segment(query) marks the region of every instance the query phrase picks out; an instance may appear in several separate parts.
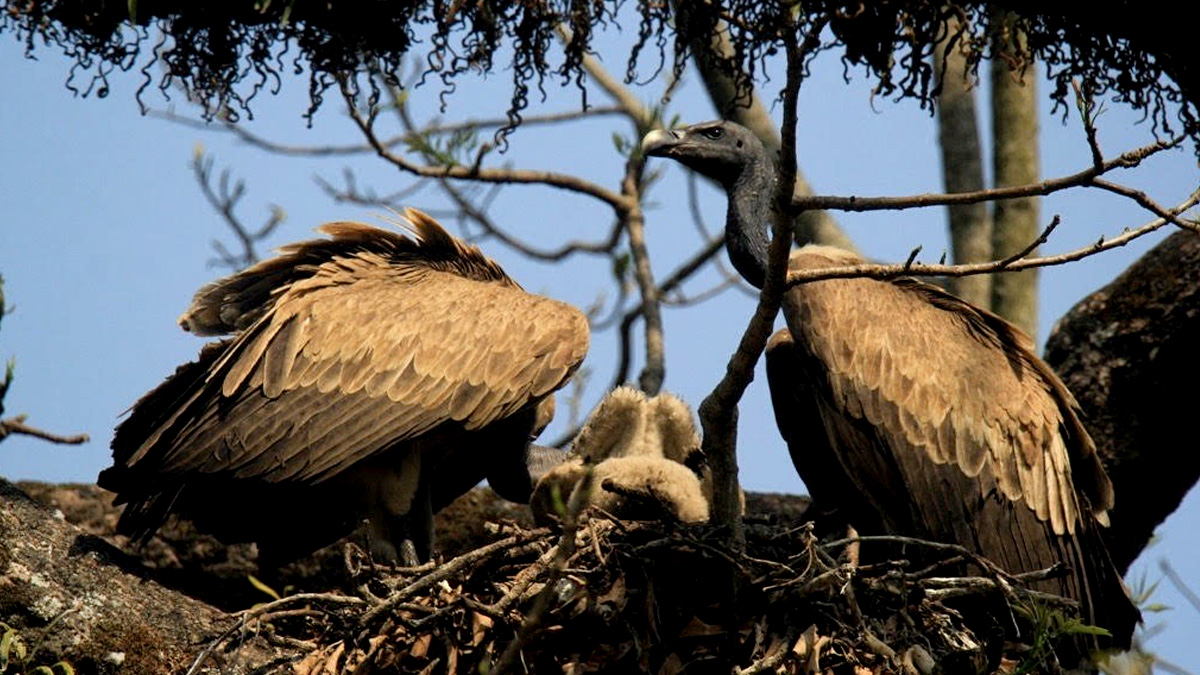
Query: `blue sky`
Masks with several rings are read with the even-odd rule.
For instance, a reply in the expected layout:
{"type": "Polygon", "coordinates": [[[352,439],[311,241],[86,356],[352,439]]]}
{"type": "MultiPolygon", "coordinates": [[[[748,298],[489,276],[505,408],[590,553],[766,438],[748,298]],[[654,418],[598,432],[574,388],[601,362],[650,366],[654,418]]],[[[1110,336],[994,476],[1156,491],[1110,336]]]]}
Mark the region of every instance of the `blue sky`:
{"type": "MultiPolygon", "coordinates": [[[[200,342],[174,324],[198,286],[224,273],[212,264],[211,240],[233,241],[196,186],[189,164],[199,147],[248,183],[241,215],[251,224],[263,221],[274,202],[289,216],[262,250],[311,235],[313,228],[329,220],[358,219],[376,223],[379,210],[332,202],[312,180],[319,175],[338,185],[345,169],[382,195],[412,184],[412,179],[368,154],[321,160],[270,156],[226,134],[139,115],[133,95],[140,82],[133,76],[114,75],[108,98],[75,98],[64,86],[70,64],[48,48],[29,61],[10,36],[0,36],[0,194],[5,216],[0,228],[0,268],[12,313],[0,329],[0,358],[16,357],[16,379],[6,400],[6,414],[28,413],[35,426],[63,433],[88,432],[94,440],[81,447],[59,447],[15,436],[0,445],[0,475],[13,479],[91,482],[109,460],[107,444],[123,410],[199,349],[200,342]]],[[[912,103],[872,99],[864,77],[844,85],[840,63],[824,57],[801,92],[799,162],[819,194],[874,196],[938,192],[940,177],[934,120],[912,103]]],[[[717,382],[753,308],[753,300],[734,290],[698,307],[666,310],[667,387],[695,406],[717,382]]],[[[613,148],[612,132],[630,135],[629,124],[610,117],[562,127],[521,130],[510,138],[511,149],[495,162],[579,174],[617,190],[623,161],[613,148]]],[[[585,198],[546,188],[514,186],[503,189],[491,209],[492,218],[523,238],[547,248],[570,239],[601,236],[612,221],[610,210],[585,198]]],[[[761,368],[741,407],[739,447],[743,486],[751,491],[804,492],[775,428],[761,368]]],[[[899,262],[917,245],[923,246],[922,260],[935,263],[946,246],[943,211],[927,210],[836,215],[870,257],[899,262]]],[[[300,116],[307,106],[305,82],[287,79],[281,96],[257,98],[252,131],[295,146],[355,142],[359,139],[335,97],[330,97],[310,129],[300,116]]],[[[1097,191],[1078,190],[1042,200],[1043,220],[1057,213],[1063,221],[1045,250],[1063,252],[1148,221],[1151,217],[1125,201],[1097,191]]],[[[583,257],[558,267],[527,261],[493,240],[481,245],[527,288],[584,306],[614,297],[603,260],[583,257]]],[[[663,277],[701,244],[687,211],[684,173],[663,161],[664,177],[649,197],[647,233],[654,272],[663,277]]],[[[1155,236],[1110,253],[1043,272],[1039,343],[1067,308],[1114,277],[1162,236],[1155,236]]],[[[1200,498],[1193,492],[1134,570],[1156,580],[1158,559],[1167,558],[1194,587],[1200,587],[1200,498]]],[[[1177,609],[1147,619],[1167,628],[1148,643],[1164,657],[1200,674],[1200,655],[1192,648],[1200,617],[1164,582],[1155,599],[1177,609]]],[[[1163,156],[1119,177],[1167,205],[1182,201],[1200,177],[1190,149],[1163,156]]],[[[1082,131],[1073,117],[1064,124],[1043,102],[1042,172],[1047,178],[1077,171],[1090,162],[1082,131]]],[[[447,120],[499,116],[508,100],[507,71],[463,83],[444,115],[447,120]]],[[[1147,142],[1151,136],[1139,116],[1111,102],[1099,121],[1101,144],[1111,155],[1147,142]]],[[[610,380],[616,349],[610,334],[596,335],[586,365],[593,373],[583,400],[590,408],[610,380]]],[[[686,80],[669,109],[686,121],[709,119],[714,114],[693,77],[686,80]]],[[[539,111],[578,109],[578,91],[551,86],[539,111]]],[[[721,226],[724,198],[703,186],[700,200],[709,228],[721,226]]],[[[413,90],[413,109],[422,120],[438,116],[435,88],[413,90]]],[[[446,200],[432,185],[408,198],[407,204],[427,209],[445,208],[446,200]]],[[[146,98],[153,108],[196,116],[180,94],[167,101],[154,92],[146,98]]],[[[685,288],[699,294],[718,280],[711,271],[685,288]]],[[[662,91],[658,82],[635,91],[649,103],[662,91]]],[[[615,51],[610,70],[624,72],[624,51],[615,51]]],[[[558,421],[547,434],[555,437],[564,425],[558,421]]]]}

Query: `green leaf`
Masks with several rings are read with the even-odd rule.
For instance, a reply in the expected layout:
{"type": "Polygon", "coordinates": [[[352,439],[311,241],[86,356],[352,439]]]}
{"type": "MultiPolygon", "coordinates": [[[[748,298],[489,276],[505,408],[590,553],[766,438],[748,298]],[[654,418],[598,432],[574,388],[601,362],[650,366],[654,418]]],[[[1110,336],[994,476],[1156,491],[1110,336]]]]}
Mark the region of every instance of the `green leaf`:
{"type": "Polygon", "coordinates": [[[1112,635],[1108,630],[1098,626],[1087,624],[1077,619],[1070,619],[1063,624],[1060,628],[1059,635],[1092,635],[1106,637],[1112,637],[1112,635]]]}
{"type": "Polygon", "coordinates": [[[565,520],[567,515],[567,506],[563,497],[560,485],[554,484],[551,488],[551,497],[553,510],[561,519],[565,520]]]}
{"type": "Polygon", "coordinates": [[[614,147],[618,153],[622,155],[622,156],[627,155],[629,148],[629,141],[621,134],[617,132],[612,132],[612,140],[614,147]]]}
{"type": "Polygon", "coordinates": [[[290,17],[295,5],[295,0],[290,0],[287,6],[283,12],[280,20],[280,24],[286,26],[290,21],[290,17]]]}
{"type": "Polygon", "coordinates": [[[617,280],[623,282],[627,279],[631,260],[630,254],[626,252],[613,258],[612,273],[617,280]]]}
{"type": "Polygon", "coordinates": [[[246,575],[251,584],[258,590],[270,596],[276,600],[280,600],[281,596],[272,588],[251,574],[252,575],[246,575]]]}

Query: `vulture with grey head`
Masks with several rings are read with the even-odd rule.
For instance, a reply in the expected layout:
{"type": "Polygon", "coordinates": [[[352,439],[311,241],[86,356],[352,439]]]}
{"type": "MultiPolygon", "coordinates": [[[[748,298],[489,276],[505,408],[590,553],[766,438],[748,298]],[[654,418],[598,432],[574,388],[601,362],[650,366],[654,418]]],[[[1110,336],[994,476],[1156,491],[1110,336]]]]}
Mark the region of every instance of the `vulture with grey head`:
{"type": "Polygon", "coordinates": [[[366,522],[367,541],[375,558],[412,564],[430,557],[433,543],[432,514],[486,478],[498,494],[512,501],[527,502],[538,474],[554,463],[554,451],[530,445],[553,414],[553,392],[565,384],[587,353],[589,333],[585,315],[563,302],[527,293],[476,248],[454,238],[425,213],[409,208],[403,215],[410,235],[345,221],[319,228],[330,237],[285,246],[277,256],[201,288],[179,323],[197,335],[229,335],[204,347],[197,361],[185,365],[139,401],[117,429],[112,443],[114,462],[97,480],[126,504],[118,530],[135,538],[149,538],[173,511],[226,542],[257,541],[263,561],[281,563],[335,541],[366,522]]]}
{"type": "MultiPolygon", "coordinates": [[[[1077,645],[1075,652],[1106,645],[1126,648],[1139,616],[1107,554],[1099,532],[1114,501],[1112,485],[1079,418],[1078,404],[1059,378],[1034,353],[1030,338],[1000,317],[965,302],[932,285],[912,279],[882,281],[861,278],[824,280],[795,286],[784,293],[782,307],[787,327],[773,335],[767,347],[767,370],[776,419],[796,467],[819,508],[833,512],[864,534],[894,534],[962,544],[1015,573],[1044,569],[1062,561],[1071,568],[1067,575],[1038,583],[1036,588],[1080,601],[1084,620],[1110,630],[1112,641],[1077,645]]],[[[749,283],[761,288],[766,276],[771,201],[775,188],[775,164],[753,132],[731,122],[708,122],[673,131],[652,130],[642,141],[644,154],[671,158],[720,183],[727,193],[726,247],[732,264],[749,283]]],[[[845,266],[864,262],[858,256],[840,249],[809,245],[792,252],[790,270],[845,266]]]]}

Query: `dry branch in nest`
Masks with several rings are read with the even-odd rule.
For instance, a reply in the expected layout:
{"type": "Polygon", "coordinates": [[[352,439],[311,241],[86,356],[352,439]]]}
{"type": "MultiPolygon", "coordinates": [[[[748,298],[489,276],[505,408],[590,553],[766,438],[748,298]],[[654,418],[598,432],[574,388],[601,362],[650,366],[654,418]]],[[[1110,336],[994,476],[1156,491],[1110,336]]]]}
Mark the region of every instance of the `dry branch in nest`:
{"type": "MultiPolygon", "coordinates": [[[[198,658],[192,670],[200,673],[207,653],[234,650],[250,634],[260,634],[293,655],[286,671],[301,675],[357,673],[698,673],[921,673],[992,672],[1000,666],[1014,602],[1024,603],[1036,595],[1024,583],[1056,571],[1013,578],[983,560],[975,560],[980,576],[945,576],[972,556],[952,547],[888,538],[887,546],[906,544],[922,553],[922,569],[914,571],[905,560],[859,565],[857,547],[874,545],[876,537],[819,545],[809,527],[748,526],[745,552],[732,552],[714,529],[653,522],[628,523],[595,516],[578,527],[571,542],[546,529],[528,529],[510,523],[495,527],[495,541],[439,565],[393,570],[365,567],[351,573],[353,592],[295,595],[240,613],[234,624],[198,658]]],[[[1040,600],[1068,607],[1070,601],[1044,596],[1040,600]]],[[[1015,661],[1023,649],[1007,646],[1015,661]]]]}

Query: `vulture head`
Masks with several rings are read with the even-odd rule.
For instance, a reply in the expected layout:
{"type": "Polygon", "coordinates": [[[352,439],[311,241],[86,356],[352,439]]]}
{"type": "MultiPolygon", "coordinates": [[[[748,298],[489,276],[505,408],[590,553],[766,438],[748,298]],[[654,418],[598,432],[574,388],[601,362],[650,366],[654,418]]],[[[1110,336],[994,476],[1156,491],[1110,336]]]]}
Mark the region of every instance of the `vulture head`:
{"type": "Polygon", "coordinates": [[[761,169],[773,170],[771,159],[760,140],[748,129],[734,123],[716,121],[698,124],[675,130],[654,129],[644,137],[641,146],[644,155],[673,159],[693,170],[717,181],[728,190],[759,173],[761,169]]]}
{"type": "Polygon", "coordinates": [[[692,125],[678,130],[653,130],[644,137],[641,148],[646,156],[659,156],[673,159],[721,184],[729,196],[725,233],[727,252],[734,267],[745,280],[757,288],[761,288],[766,278],[767,254],[769,243],[769,206],[775,183],[774,162],[763,145],[751,131],[735,123],[723,120],[692,125]]]}

